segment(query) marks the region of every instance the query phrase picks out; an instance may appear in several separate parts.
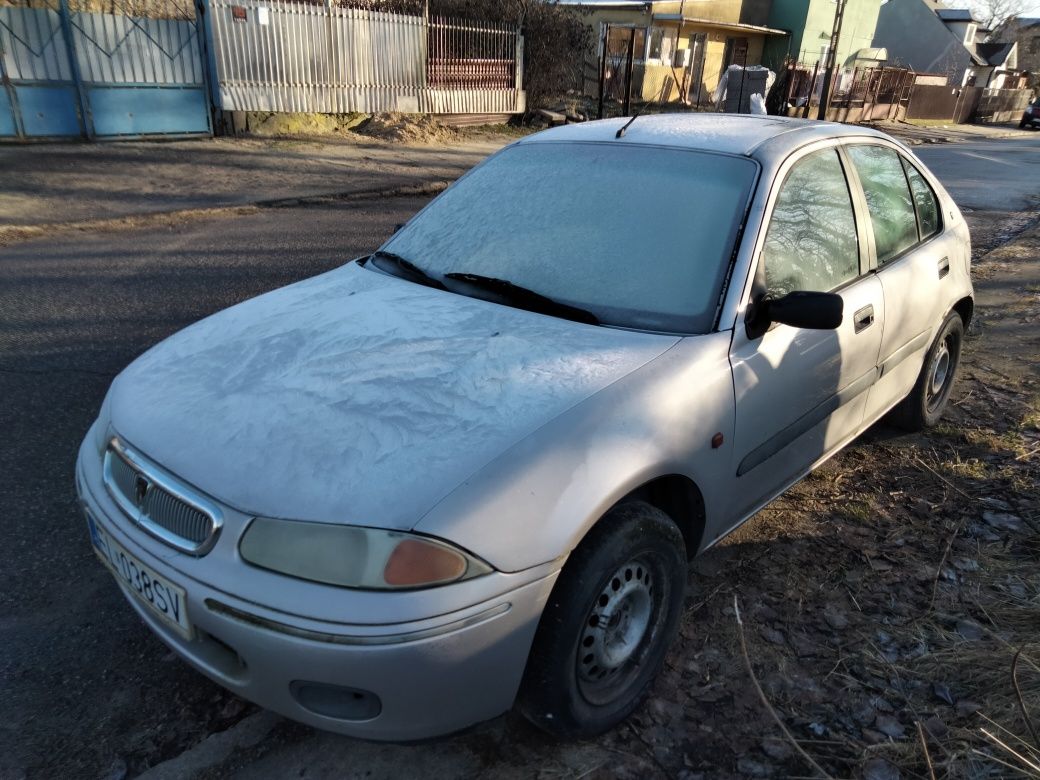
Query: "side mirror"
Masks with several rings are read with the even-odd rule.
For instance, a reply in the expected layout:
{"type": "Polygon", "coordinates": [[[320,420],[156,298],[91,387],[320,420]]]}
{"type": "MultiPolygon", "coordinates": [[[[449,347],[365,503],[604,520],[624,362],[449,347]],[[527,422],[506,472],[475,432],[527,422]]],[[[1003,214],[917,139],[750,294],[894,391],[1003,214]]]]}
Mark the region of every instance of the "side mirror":
{"type": "Polygon", "coordinates": [[[802,291],[795,291],[777,299],[763,299],[762,304],[762,311],[761,315],[766,322],[775,322],[799,328],[818,330],[832,330],[839,327],[843,320],[843,300],[841,296],[833,293],[802,291]]]}
{"type": "Polygon", "coordinates": [[[394,226],[393,231],[394,235],[395,234],[401,230],[404,227],[406,223],[398,223],[394,226]]]}

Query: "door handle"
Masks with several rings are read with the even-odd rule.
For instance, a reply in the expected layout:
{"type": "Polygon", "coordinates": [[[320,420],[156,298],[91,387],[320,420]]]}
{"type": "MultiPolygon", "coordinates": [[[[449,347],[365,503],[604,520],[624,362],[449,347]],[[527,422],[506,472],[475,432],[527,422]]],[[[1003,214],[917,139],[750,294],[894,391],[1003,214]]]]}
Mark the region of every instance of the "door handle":
{"type": "Polygon", "coordinates": [[[874,323],[875,317],[873,305],[868,305],[857,310],[854,315],[854,330],[857,334],[869,327],[874,323]]]}
{"type": "Polygon", "coordinates": [[[949,274],[950,266],[949,257],[943,257],[938,263],[938,275],[941,280],[943,278],[949,274]]]}

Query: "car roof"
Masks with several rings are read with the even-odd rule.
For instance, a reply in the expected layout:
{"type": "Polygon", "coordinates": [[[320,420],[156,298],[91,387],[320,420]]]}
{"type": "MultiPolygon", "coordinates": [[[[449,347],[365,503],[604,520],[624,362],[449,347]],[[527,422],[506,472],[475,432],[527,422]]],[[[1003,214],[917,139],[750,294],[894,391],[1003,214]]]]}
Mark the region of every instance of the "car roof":
{"type": "Polygon", "coordinates": [[[814,120],[758,115],[706,113],[685,114],[663,114],[640,116],[630,125],[621,139],[616,138],[617,131],[631,118],[618,118],[566,125],[543,131],[523,139],[520,143],[563,142],[602,142],[638,144],[745,155],[761,159],[775,155],[785,155],[800,147],[817,140],[846,136],[889,137],[873,129],[814,120]]]}

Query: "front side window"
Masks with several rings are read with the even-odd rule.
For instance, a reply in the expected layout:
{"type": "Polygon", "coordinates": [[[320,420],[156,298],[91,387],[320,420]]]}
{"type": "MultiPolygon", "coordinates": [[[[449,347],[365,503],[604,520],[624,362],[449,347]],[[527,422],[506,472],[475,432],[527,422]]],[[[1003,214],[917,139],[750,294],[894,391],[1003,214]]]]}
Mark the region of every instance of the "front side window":
{"type": "Polygon", "coordinates": [[[914,166],[904,159],[903,163],[910,185],[916,207],[919,224],[921,240],[925,240],[938,232],[940,227],[939,210],[937,199],[933,191],[924,178],[914,166]]]}
{"type": "Polygon", "coordinates": [[[696,333],[710,331],[735,240],[759,168],[747,158],[697,151],[648,147],[625,143],[521,143],[499,153],[458,181],[390,239],[383,249],[405,258],[454,291],[466,293],[450,274],[470,274],[508,281],[553,300],[592,312],[601,323],[658,331],[696,333]]]}
{"type": "Polygon", "coordinates": [[[859,247],[852,201],[842,166],[835,148],[809,154],[795,165],[782,185],[770,221],[762,258],[769,297],[777,298],[795,291],[829,292],[859,275],[859,247]]]}
{"type": "Polygon", "coordinates": [[[885,147],[870,145],[852,145],[846,148],[859,176],[866,198],[875,240],[878,264],[883,265],[900,255],[919,241],[914,204],[898,152],[885,147]]]}

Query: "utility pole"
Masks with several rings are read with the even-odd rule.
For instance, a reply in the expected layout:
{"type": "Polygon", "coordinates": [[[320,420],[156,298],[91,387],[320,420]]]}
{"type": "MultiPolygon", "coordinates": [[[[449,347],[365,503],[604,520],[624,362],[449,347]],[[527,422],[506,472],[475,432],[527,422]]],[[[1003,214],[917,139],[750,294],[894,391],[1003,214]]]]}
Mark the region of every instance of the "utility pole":
{"type": "Polygon", "coordinates": [[[825,64],[824,78],[817,119],[821,120],[825,119],[830,100],[830,95],[835,67],[838,47],[845,8],[848,0],[836,0],[836,8],[834,22],[825,64]]]}

